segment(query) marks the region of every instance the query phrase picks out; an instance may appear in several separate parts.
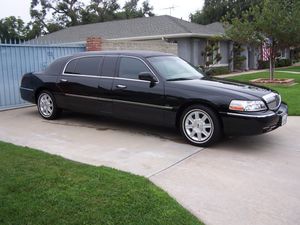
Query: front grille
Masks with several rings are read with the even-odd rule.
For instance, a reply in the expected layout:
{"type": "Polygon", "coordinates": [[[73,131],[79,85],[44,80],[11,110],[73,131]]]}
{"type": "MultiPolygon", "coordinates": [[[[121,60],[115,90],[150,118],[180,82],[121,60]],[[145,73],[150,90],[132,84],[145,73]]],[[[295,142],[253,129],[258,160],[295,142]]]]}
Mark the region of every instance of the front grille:
{"type": "Polygon", "coordinates": [[[281,103],[281,99],[280,95],[272,92],[273,93],[268,94],[264,96],[263,97],[263,98],[266,102],[268,106],[268,108],[271,110],[275,110],[279,108],[277,107],[279,107],[281,103]]]}

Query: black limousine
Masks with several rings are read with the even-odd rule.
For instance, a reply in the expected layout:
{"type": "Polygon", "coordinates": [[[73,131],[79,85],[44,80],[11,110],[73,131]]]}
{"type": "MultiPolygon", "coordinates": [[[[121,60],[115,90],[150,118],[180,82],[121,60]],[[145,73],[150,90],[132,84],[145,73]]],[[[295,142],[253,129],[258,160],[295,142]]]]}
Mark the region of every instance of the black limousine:
{"type": "Polygon", "coordinates": [[[42,72],[26,73],[22,79],[20,89],[21,95],[24,100],[35,103],[41,116],[46,119],[55,119],[64,110],[69,110],[87,113],[112,115],[121,118],[153,124],[176,127],[190,143],[200,146],[207,146],[215,142],[223,135],[246,135],[259,134],[271,131],[286,123],[288,109],[286,104],[282,102],[279,94],[272,90],[256,86],[213,78],[206,76],[183,60],[173,55],[159,52],[143,51],[103,51],[99,52],[86,52],[60,58],[56,60],[42,72]]]}

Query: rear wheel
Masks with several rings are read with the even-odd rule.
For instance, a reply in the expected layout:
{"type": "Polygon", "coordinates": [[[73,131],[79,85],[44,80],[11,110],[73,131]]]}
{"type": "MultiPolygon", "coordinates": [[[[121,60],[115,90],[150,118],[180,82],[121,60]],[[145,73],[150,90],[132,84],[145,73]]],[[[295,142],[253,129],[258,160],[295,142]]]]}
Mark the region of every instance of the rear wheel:
{"type": "Polygon", "coordinates": [[[58,116],[61,112],[62,111],[58,108],[57,108],[54,96],[48,91],[43,91],[39,93],[38,98],[37,104],[38,110],[41,116],[46,119],[51,120],[52,120],[58,117],[58,116]]]}
{"type": "Polygon", "coordinates": [[[221,136],[221,128],[219,119],[215,112],[208,107],[200,105],[194,105],[187,108],[183,113],[181,117],[180,124],[180,129],[182,134],[191,144],[203,147],[204,146],[208,146],[218,141],[221,136]]]}

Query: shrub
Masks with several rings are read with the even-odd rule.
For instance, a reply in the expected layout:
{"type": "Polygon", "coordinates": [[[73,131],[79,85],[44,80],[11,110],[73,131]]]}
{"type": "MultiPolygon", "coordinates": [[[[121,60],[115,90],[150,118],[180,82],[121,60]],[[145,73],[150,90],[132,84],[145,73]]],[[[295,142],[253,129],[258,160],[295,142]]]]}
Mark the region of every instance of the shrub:
{"type": "Polygon", "coordinates": [[[245,50],[242,46],[241,44],[235,43],[234,42],[233,49],[233,58],[234,70],[241,70],[243,64],[246,59],[246,57],[242,55],[241,55],[244,50],[245,50]]]}
{"type": "Polygon", "coordinates": [[[290,59],[279,59],[277,60],[276,61],[275,66],[278,67],[282,67],[291,66],[292,64],[292,60],[290,59]]]}
{"type": "Polygon", "coordinates": [[[231,73],[230,72],[229,68],[227,66],[224,66],[220,67],[211,67],[205,71],[206,75],[213,76],[227,74],[231,73]]]}
{"type": "MultiPolygon", "coordinates": [[[[292,64],[292,60],[290,59],[276,59],[275,66],[276,67],[282,67],[291,66],[292,64]]],[[[265,69],[269,68],[269,61],[267,61],[259,60],[258,63],[258,69],[265,69]]]]}
{"type": "Polygon", "coordinates": [[[269,68],[269,61],[258,60],[258,69],[265,69],[269,68]]]}

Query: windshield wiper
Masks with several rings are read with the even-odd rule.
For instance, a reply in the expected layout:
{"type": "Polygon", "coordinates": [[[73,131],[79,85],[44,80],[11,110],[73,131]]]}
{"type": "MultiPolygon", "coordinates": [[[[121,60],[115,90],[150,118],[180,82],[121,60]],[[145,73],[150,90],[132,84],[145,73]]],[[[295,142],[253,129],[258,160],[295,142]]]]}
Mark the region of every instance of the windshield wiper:
{"type": "Polygon", "coordinates": [[[193,78],[173,78],[171,79],[167,79],[167,81],[175,81],[188,80],[193,80],[193,78]]]}

